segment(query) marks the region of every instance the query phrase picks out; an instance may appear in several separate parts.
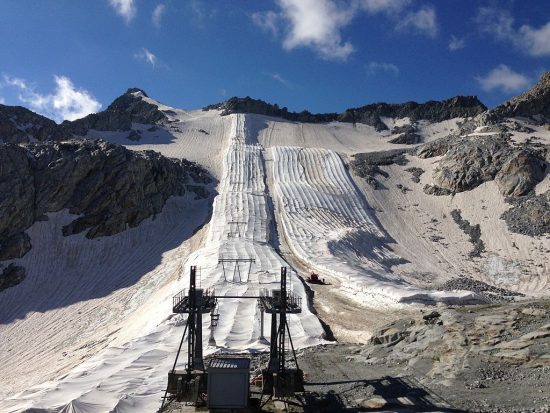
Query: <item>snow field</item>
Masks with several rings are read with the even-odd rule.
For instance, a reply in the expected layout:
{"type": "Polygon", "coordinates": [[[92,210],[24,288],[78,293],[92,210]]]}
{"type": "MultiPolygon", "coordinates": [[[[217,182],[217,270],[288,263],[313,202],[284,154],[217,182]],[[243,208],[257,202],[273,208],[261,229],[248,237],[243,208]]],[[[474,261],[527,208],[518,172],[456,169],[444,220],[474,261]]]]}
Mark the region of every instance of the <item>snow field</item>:
{"type": "MultiPolygon", "coordinates": [[[[63,376],[18,393],[0,403],[0,411],[19,412],[34,408],[40,408],[47,412],[73,412],[88,413],[111,412],[151,412],[157,410],[165,387],[167,374],[173,363],[185,324],[185,317],[171,314],[172,295],[188,286],[189,267],[196,264],[199,269],[199,287],[214,288],[217,295],[246,296],[258,296],[261,288],[273,289],[279,286],[280,266],[288,266],[271,245],[273,215],[265,182],[265,171],[262,147],[258,143],[255,129],[247,129],[245,115],[233,116],[229,144],[224,157],[219,193],[214,202],[211,221],[202,247],[190,254],[184,263],[173,260],[170,274],[177,273],[178,279],[160,286],[158,282],[151,285],[151,289],[160,288],[141,301],[134,314],[126,315],[125,324],[139,323],[140,329],[130,327],[124,336],[127,340],[120,339],[63,376]],[[222,265],[217,260],[223,258],[253,258],[255,263],[239,264],[239,268],[233,263],[225,263],[225,277],[222,265]],[[240,222],[238,229],[233,221],[240,222]]],[[[259,341],[259,312],[256,299],[219,299],[220,320],[214,334],[218,347],[206,347],[205,355],[224,347],[227,351],[266,350],[266,344],[259,341]]],[[[318,320],[307,308],[306,293],[301,283],[290,270],[289,288],[303,299],[303,314],[289,316],[289,325],[295,347],[301,347],[321,343],[323,330],[318,320]]],[[[210,332],[210,321],[207,314],[203,319],[203,335],[205,346],[210,332]]],[[[83,262],[81,255],[75,251],[79,268],[88,264],[92,272],[97,269],[91,265],[93,255],[83,262]]],[[[131,262],[121,260],[117,270],[134,269],[131,262]]],[[[183,367],[186,360],[185,347],[179,359],[179,367],[183,367]]],[[[166,272],[159,271],[158,277],[167,276],[166,272]]],[[[269,339],[269,332],[267,327],[264,335],[269,339]]],[[[140,251],[146,257],[147,251],[140,251]]],[[[56,271],[51,272],[53,280],[56,271]]],[[[111,246],[113,254],[117,250],[111,246]]]]}
{"type": "Polygon", "coordinates": [[[303,262],[323,275],[327,274],[341,281],[341,289],[351,298],[367,306],[393,306],[404,303],[468,302],[476,300],[475,294],[467,292],[435,292],[425,291],[412,287],[390,272],[391,264],[400,262],[400,258],[385,245],[389,240],[376,221],[363,196],[355,186],[339,156],[334,151],[317,148],[283,147],[272,147],[273,165],[274,196],[286,240],[293,253],[303,262]]]}

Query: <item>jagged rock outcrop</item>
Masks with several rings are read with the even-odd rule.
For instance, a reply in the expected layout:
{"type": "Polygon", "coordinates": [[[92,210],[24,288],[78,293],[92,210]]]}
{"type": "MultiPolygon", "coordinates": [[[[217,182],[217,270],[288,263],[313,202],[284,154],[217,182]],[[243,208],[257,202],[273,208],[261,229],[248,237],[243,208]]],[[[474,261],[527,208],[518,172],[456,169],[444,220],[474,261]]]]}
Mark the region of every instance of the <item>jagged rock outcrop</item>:
{"type": "Polygon", "coordinates": [[[524,117],[531,118],[535,120],[549,122],[550,120],[550,72],[546,72],[541,78],[537,84],[526,92],[507,101],[488,111],[479,118],[479,124],[494,124],[502,121],[507,118],[518,117],[524,117]]]}
{"type": "Polygon", "coordinates": [[[527,193],[539,182],[543,179],[546,167],[543,160],[531,151],[525,150],[518,150],[513,153],[505,162],[495,177],[495,181],[497,184],[501,193],[506,196],[520,196],[527,193]]]}
{"type": "Polygon", "coordinates": [[[235,113],[253,113],[283,118],[292,121],[318,123],[334,121],[353,123],[361,123],[372,126],[379,131],[389,129],[380,117],[404,118],[408,117],[412,122],[423,119],[433,122],[437,122],[458,117],[470,117],[478,115],[488,109],[474,96],[458,96],[453,98],[441,101],[430,101],[423,103],[410,102],[399,104],[376,103],[356,108],[351,108],[342,113],[311,114],[307,111],[297,112],[289,112],[286,107],[281,108],[277,105],[269,104],[263,101],[247,97],[243,98],[233,97],[224,102],[207,106],[202,110],[221,110],[223,115],[235,113]]]}
{"type": "Polygon", "coordinates": [[[3,268],[0,265],[0,292],[8,288],[15,286],[20,283],[24,280],[26,275],[24,267],[13,265],[15,264],[9,264],[7,267],[3,268]]]}
{"type": "Polygon", "coordinates": [[[11,143],[24,143],[36,140],[40,141],[51,140],[61,140],[64,136],[64,131],[54,121],[20,106],[9,106],[0,104],[0,142],[11,143]]]}
{"type": "Polygon", "coordinates": [[[221,110],[221,116],[237,113],[251,113],[276,117],[286,119],[291,121],[315,123],[328,122],[336,120],[338,116],[338,113],[318,114],[313,114],[306,110],[299,112],[289,112],[286,107],[281,108],[276,104],[270,104],[262,100],[252,98],[248,96],[244,98],[233,97],[223,102],[207,106],[202,110],[221,110]]]}
{"type": "Polygon", "coordinates": [[[340,116],[338,120],[344,122],[355,122],[364,123],[373,126],[378,130],[384,130],[388,127],[381,121],[380,117],[401,118],[408,118],[412,121],[425,120],[432,122],[439,122],[450,119],[460,117],[464,118],[478,115],[488,109],[474,96],[457,96],[450,99],[439,101],[429,101],[424,103],[410,102],[399,104],[376,103],[356,108],[348,109],[340,116]]]}
{"type": "Polygon", "coordinates": [[[451,146],[440,161],[433,174],[433,179],[435,184],[454,193],[470,190],[487,181],[493,180],[505,162],[511,154],[511,150],[504,137],[481,136],[472,139],[464,138],[458,143],[451,146]]]}
{"type": "Polygon", "coordinates": [[[367,181],[374,189],[378,189],[382,187],[382,185],[377,179],[377,175],[380,175],[386,178],[390,175],[379,167],[395,164],[402,165],[406,165],[408,161],[405,155],[411,151],[408,149],[396,149],[394,150],[375,152],[361,153],[355,154],[351,165],[356,174],[367,181]]]}
{"type": "Polygon", "coordinates": [[[433,173],[434,186],[427,187],[424,192],[436,195],[442,195],[461,192],[473,189],[484,182],[495,180],[501,193],[506,196],[521,196],[526,194],[539,182],[545,177],[546,165],[540,154],[532,149],[512,146],[506,134],[463,137],[451,136],[427,144],[417,150],[417,156],[424,158],[443,155],[433,173]]]}
{"type": "Polygon", "coordinates": [[[137,88],[130,88],[122,95],[117,98],[108,106],[106,110],[95,114],[91,114],[81,119],[73,121],[64,121],[61,125],[68,134],[74,135],[85,136],[89,129],[104,131],[130,131],[132,128],[132,123],[151,124],[155,124],[167,118],[165,114],[159,110],[158,106],[148,102],[143,99],[148,97],[146,93],[142,90],[137,88]]]}
{"type": "Polygon", "coordinates": [[[398,136],[390,140],[389,143],[398,144],[406,144],[410,145],[419,143],[422,141],[422,137],[417,133],[417,129],[414,124],[402,125],[404,126],[395,127],[391,132],[393,135],[397,134],[398,136]]]}
{"type": "Polygon", "coordinates": [[[169,197],[191,191],[203,198],[208,193],[204,187],[213,180],[206,171],[196,164],[185,160],[169,159],[153,151],[131,151],[121,146],[102,141],[76,140],[27,144],[23,146],[8,144],[0,144],[0,241],[0,257],[12,257],[25,253],[29,246],[23,232],[46,213],[68,208],[70,213],[81,216],[62,229],[65,236],[87,230],[86,237],[91,238],[115,234],[129,227],[134,227],[147,218],[160,212],[169,197]]]}

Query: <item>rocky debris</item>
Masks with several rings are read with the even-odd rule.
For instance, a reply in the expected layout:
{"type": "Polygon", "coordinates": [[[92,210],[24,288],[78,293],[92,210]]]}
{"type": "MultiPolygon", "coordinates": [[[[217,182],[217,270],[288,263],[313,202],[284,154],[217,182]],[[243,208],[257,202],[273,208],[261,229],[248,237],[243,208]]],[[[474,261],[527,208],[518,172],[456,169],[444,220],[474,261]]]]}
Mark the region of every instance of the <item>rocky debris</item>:
{"type": "Polygon", "coordinates": [[[87,230],[86,237],[91,238],[115,234],[137,225],[145,219],[160,212],[169,196],[182,195],[188,191],[194,192],[199,197],[205,197],[208,192],[204,187],[213,180],[206,171],[196,164],[185,160],[168,159],[153,151],[131,151],[122,146],[112,144],[99,140],[74,140],[69,141],[37,143],[20,146],[12,144],[0,144],[0,208],[3,212],[0,219],[0,239],[10,241],[2,243],[0,256],[7,257],[24,253],[28,245],[28,237],[22,233],[46,213],[68,208],[70,213],[81,216],[63,228],[63,235],[75,234],[87,230]]]}
{"type": "Polygon", "coordinates": [[[435,324],[442,325],[442,322],[439,320],[441,315],[439,312],[434,310],[428,314],[423,316],[424,324],[435,324]]]}
{"type": "Polygon", "coordinates": [[[505,201],[513,206],[503,213],[500,218],[506,222],[508,229],[512,232],[532,236],[539,236],[550,233],[550,190],[544,193],[537,195],[532,192],[523,197],[510,197],[505,201]]]}
{"type": "Polygon", "coordinates": [[[509,130],[517,132],[526,133],[534,133],[535,131],[534,129],[522,124],[515,120],[506,123],[507,126],[509,130]]]}
{"type": "Polygon", "coordinates": [[[439,187],[434,185],[426,184],[423,189],[423,192],[429,195],[442,196],[452,195],[454,194],[451,190],[444,188],[439,187]]]}
{"type": "Polygon", "coordinates": [[[416,126],[413,124],[409,124],[397,127],[396,127],[391,131],[392,135],[400,135],[388,141],[389,143],[398,144],[405,144],[409,145],[421,143],[422,138],[417,132],[416,126]]]}
{"type": "Polygon", "coordinates": [[[425,172],[422,168],[416,167],[411,167],[404,170],[412,174],[411,179],[411,180],[416,183],[419,183],[421,175],[425,172]]]}
{"type": "Polygon", "coordinates": [[[465,234],[469,235],[470,241],[473,244],[474,248],[469,254],[470,257],[479,257],[481,253],[485,251],[485,247],[483,242],[481,239],[481,230],[479,224],[471,225],[469,221],[462,218],[460,210],[455,209],[450,212],[450,214],[454,221],[465,234]]]}
{"type": "Polygon", "coordinates": [[[416,148],[416,155],[423,159],[441,156],[445,155],[450,148],[456,143],[461,141],[460,137],[455,135],[448,135],[448,136],[441,138],[435,140],[427,143],[416,148]]]}
{"type": "Polygon", "coordinates": [[[523,297],[524,294],[493,286],[478,280],[466,277],[458,278],[452,279],[442,284],[438,289],[443,291],[466,290],[478,293],[481,296],[487,299],[488,301],[498,303],[507,302],[512,300],[516,297],[523,297]]]}
{"type": "Polygon", "coordinates": [[[407,328],[416,323],[413,319],[402,319],[390,325],[384,327],[374,332],[372,336],[369,340],[369,343],[375,345],[394,345],[405,338],[408,334],[407,332],[407,328]]]}
{"type": "Polygon", "coordinates": [[[130,88],[124,94],[120,96],[111,103],[106,110],[95,114],[91,114],[81,119],[73,121],[64,121],[61,125],[69,136],[72,135],[85,136],[89,129],[104,131],[130,131],[132,128],[132,123],[151,124],[155,124],[168,119],[166,115],[154,104],[148,102],[143,99],[148,97],[146,93],[142,90],[137,88],[130,88]]]}
{"type": "Polygon", "coordinates": [[[411,189],[401,184],[396,184],[396,187],[404,194],[405,194],[410,191],[411,191],[411,189]]]}
{"type": "Polygon", "coordinates": [[[318,123],[337,121],[351,123],[361,123],[372,126],[378,131],[389,129],[380,117],[409,118],[412,122],[423,119],[433,122],[438,122],[459,117],[472,117],[484,112],[487,108],[474,96],[457,96],[453,98],[441,101],[429,101],[424,103],[408,102],[400,104],[375,103],[356,108],[351,108],[340,114],[336,113],[312,114],[306,110],[298,113],[289,111],[286,107],[281,108],[275,104],[270,104],[258,99],[253,99],[248,96],[244,98],[233,97],[224,102],[207,106],[202,110],[221,110],[223,115],[235,113],[253,113],[283,118],[292,121],[318,123]]]}
{"type": "Polygon", "coordinates": [[[424,385],[428,395],[430,388],[454,407],[469,411],[497,411],[501,412],[534,411],[550,403],[546,389],[550,382],[550,359],[547,355],[550,348],[550,314],[548,301],[536,303],[538,317],[525,314],[522,309],[532,307],[532,303],[508,303],[504,305],[483,305],[454,310],[444,309],[419,316],[411,322],[410,318],[393,322],[383,329],[403,338],[392,345],[380,345],[373,342],[363,346],[353,357],[354,361],[367,363],[372,371],[382,370],[398,377],[414,377],[424,385]],[[439,320],[443,323],[432,323],[425,320],[439,320]],[[503,399],[500,394],[509,394],[503,399]],[[490,389],[490,393],[479,390],[490,389]]]}
{"type": "Polygon", "coordinates": [[[478,121],[481,124],[494,124],[502,121],[507,118],[520,117],[530,118],[538,122],[550,120],[550,72],[546,72],[535,86],[519,96],[514,97],[481,115],[478,121]]]}
{"type": "Polygon", "coordinates": [[[17,106],[9,106],[0,104],[0,142],[11,143],[24,143],[36,140],[40,141],[51,140],[60,140],[65,136],[65,132],[54,121],[33,112],[23,107],[17,106]]]}
{"type": "Polygon", "coordinates": [[[23,232],[19,232],[6,239],[2,239],[0,242],[0,261],[3,261],[23,257],[31,248],[31,242],[30,238],[27,234],[23,232]]]}
{"type": "Polygon", "coordinates": [[[6,289],[17,285],[22,282],[25,278],[25,270],[23,267],[14,265],[15,264],[11,263],[1,271],[0,276],[0,292],[6,289]]]}
{"type": "Polygon", "coordinates": [[[546,168],[546,164],[536,153],[526,150],[520,150],[512,153],[504,163],[495,177],[495,181],[497,184],[501,193],[505,196],[520,196],[529,192],[536,184],[542,180],[545,175],[546,168]]]}
{"type": "Polygon", "coordinates": [[[351,165],[356,174],[366,180],[373,188],[377,189],[381,187],[380,183],[376,178],[377,174],[387,178],[389,175],[381,169],[380,166],[386,166],[394,164],[401,165],[405,165],[409,162],[404,155],[411,152],[406,149],[395,149],[395,150],[355,154],[351,165]]]}

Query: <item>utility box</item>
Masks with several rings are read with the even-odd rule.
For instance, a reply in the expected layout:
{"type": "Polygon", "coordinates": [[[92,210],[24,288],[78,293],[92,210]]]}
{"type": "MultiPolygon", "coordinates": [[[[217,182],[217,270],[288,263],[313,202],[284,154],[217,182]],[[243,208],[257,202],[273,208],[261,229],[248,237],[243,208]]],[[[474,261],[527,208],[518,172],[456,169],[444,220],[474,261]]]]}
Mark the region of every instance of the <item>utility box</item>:
{"type": "Polygon", "coordinates": [[[208,385],[207,389],[208,400],[207,405],[210,410],[221,409],[243,409],[248,406],[249,398],[250,362],[250,358],[215,358],[210,361],[207,371],[208,379],[208,385]]]}

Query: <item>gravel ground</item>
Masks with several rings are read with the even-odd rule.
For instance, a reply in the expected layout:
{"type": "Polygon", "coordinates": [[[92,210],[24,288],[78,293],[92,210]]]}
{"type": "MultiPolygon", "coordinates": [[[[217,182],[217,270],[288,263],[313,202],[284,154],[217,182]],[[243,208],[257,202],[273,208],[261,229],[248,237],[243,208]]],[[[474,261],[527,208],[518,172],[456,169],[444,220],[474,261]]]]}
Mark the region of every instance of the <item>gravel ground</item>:
{"type": "MultiPolygon", "coordinates": [[[[297,352],[298,363],[305,376],[305,391],[288,400],[271,400],[261,407],[249,411],[276,412],[354,412],[371,411],[394,412],[489,412],[493,413],[550,412],[550,301],[526,301],[459,308],[440,308],[436,311],[419,310],[415,315],[392,322],[376,332],[367,344],[333,343],[302,349],[297,352]]],[[[252,358],[251,374],[255,374],[267,362],[268,354],[254,354],[252,358]]],[[[195,411],[194,407],[174,404],[170,412],[195,411]]]]}

